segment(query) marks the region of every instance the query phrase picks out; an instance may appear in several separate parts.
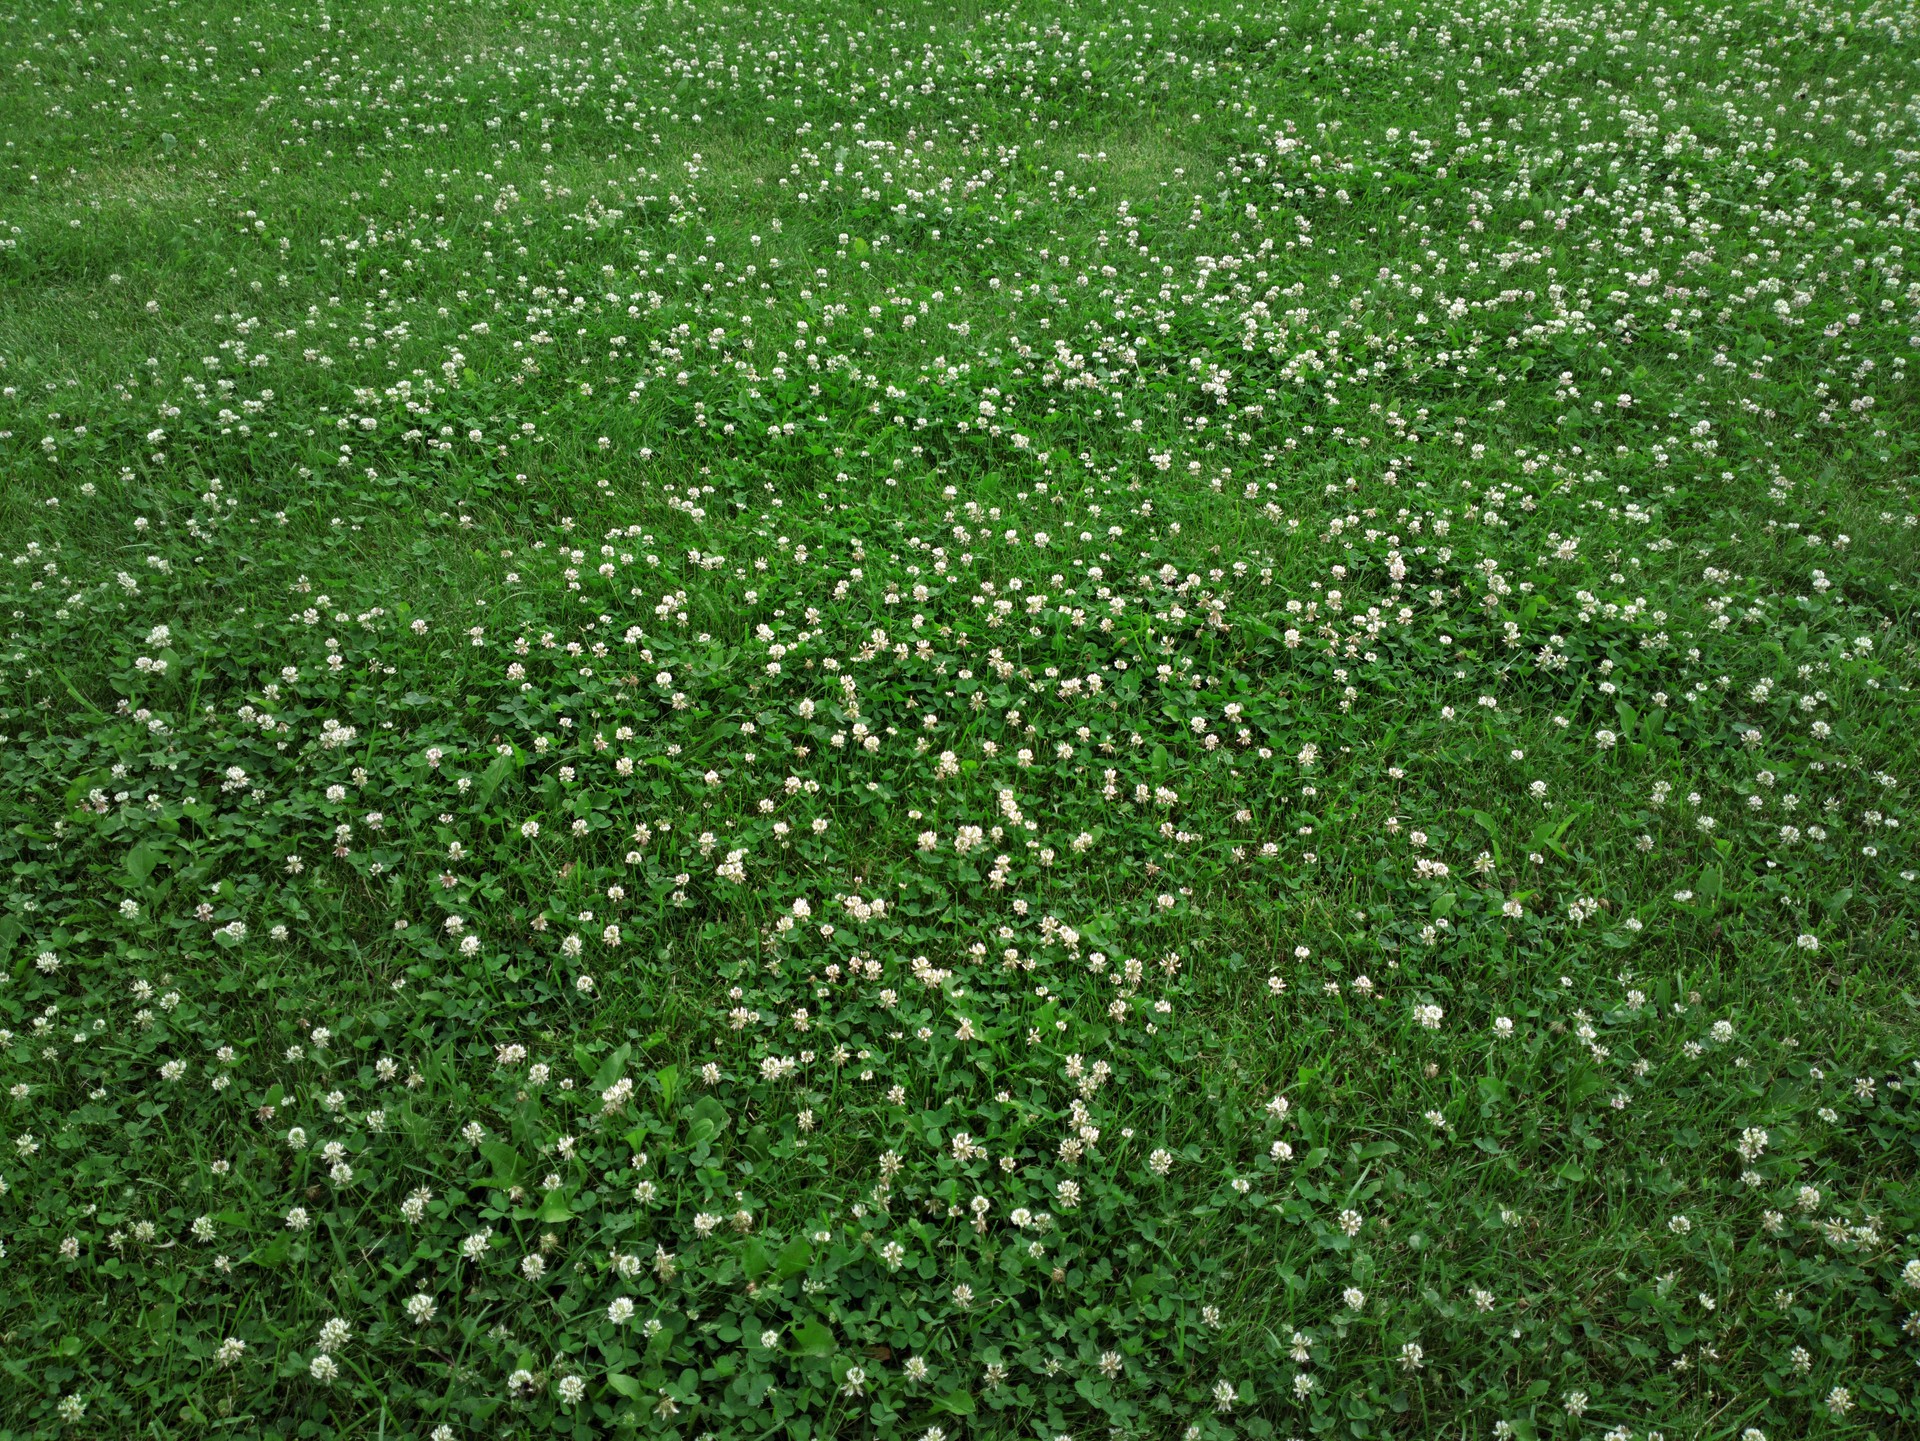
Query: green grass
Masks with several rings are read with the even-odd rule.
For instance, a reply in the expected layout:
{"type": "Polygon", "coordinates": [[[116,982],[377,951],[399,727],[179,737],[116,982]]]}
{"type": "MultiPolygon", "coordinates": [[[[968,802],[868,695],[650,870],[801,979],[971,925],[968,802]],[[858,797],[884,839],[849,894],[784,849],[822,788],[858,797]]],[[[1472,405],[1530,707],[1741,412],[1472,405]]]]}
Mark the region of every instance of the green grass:
{"type": "Polygon", "coordinates": [[[907,6],[139,5],[115,1],[8,13],[0,146],[0,1089],[0,1436],[1070,1438],[1897,1436],[1920,1430],[1920,1047],[1913,812],[1916,557],[1915,10],[1794,8],[907,6]]]}

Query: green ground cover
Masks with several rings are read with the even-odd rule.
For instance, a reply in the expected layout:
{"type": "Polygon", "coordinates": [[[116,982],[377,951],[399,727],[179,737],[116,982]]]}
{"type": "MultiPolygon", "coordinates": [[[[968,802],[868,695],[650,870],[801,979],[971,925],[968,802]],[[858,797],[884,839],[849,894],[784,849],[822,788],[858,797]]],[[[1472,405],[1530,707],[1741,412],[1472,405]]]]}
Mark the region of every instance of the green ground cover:
{"type": "Polygon", "coordinates": [[[1793,1437],[1920,1435],[1920,982],[1916,982],[1914,364],[1920,342],[1920,9],[1770,4],[867,5],[112,3],[18,5],[0,35],[0,1242],[0,1435],[19,1436],[908,1438],[1793,1437]]]}

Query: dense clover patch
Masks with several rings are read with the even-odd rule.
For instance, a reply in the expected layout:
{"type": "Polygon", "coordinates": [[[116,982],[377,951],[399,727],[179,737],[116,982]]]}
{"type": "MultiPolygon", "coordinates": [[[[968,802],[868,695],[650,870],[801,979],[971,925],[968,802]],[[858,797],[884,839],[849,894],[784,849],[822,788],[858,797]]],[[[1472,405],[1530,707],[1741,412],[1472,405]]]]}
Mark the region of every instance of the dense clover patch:
{"type": "Polygon", "coordinates": [[[871,8],[169,5],[117,1],[11,17],[0,325],[0,1088],[0,1438],[19,1435],[902,1437],[1782,1437],[1900,1434],[1920,1423],[1920,1000],[1915,1000],[1913,351],[1920,343],[1913,8],[1180,7],[871,8]]]}

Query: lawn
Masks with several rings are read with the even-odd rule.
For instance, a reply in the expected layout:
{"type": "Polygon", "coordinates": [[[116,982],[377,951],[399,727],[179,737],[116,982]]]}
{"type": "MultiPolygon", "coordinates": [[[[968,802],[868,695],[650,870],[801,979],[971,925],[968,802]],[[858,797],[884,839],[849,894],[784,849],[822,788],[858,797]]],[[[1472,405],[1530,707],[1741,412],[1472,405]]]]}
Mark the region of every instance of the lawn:
{"type": "Polygon", "coordinates": [[[0,1437],[593,1437],[1301,1441],[1308,1437],[1782,1441],[1920,1435],[1920,862],[1915,853],[1920,305],[1920,9],[1619,4],[845,4],[39,0],[0,30],[0,1235],[0,1437]]]}

